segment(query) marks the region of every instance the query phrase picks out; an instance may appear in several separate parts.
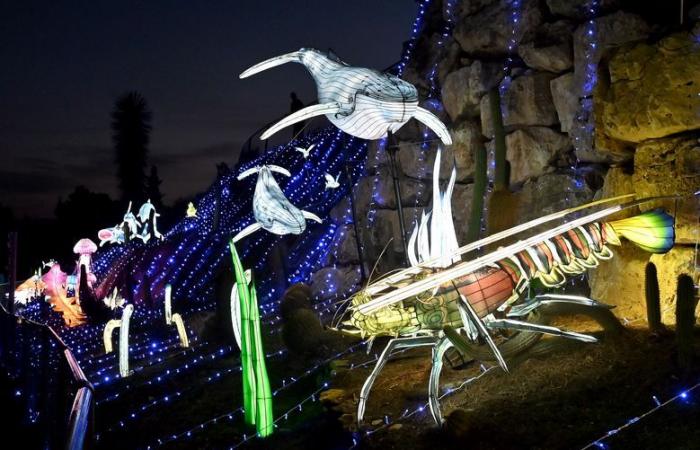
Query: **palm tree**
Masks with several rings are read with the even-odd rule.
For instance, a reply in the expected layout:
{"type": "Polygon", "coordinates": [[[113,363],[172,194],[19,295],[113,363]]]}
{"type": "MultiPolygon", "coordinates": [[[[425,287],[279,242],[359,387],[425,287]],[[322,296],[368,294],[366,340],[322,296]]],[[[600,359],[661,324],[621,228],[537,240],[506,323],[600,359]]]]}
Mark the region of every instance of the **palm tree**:
{"type": "Polygon", "coordinates": [[[122,201],[132,201],[136,203],[145,200],[144,192],[146,179],[145,174],[152,114],[148,108],[146,100],[140,93],[133,91],[125,94],[117,99],[112,115],[113,140],[116,152],[117,174],[122,201]]]}

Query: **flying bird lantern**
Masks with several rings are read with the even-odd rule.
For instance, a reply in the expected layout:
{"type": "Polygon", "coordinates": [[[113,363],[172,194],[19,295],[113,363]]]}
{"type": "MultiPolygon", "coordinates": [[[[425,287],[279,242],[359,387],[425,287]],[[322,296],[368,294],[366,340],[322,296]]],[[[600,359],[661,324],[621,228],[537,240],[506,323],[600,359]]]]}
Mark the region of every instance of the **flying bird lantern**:
{"type": "Polygon", "coordinates": [[[351,67],[333,55],[329,55],[313,48],[303,48],[298,51],[275,57],[254,65],[240,74],[239,78],[245,78],[265,70],[290,62],[302,63],[313,77],[317,86],[318,104],[308,106],[293,113],[266,130],[260,137],[264,140],[283,128],[314,117],[324,115],[336,126],[346,133],[359,138],[373,140],[385,137],[388,131],[395,132],[413,117],[435,132],[445,145],[452,145],[451,137],[446,127],[441,120],[429,111],[418,106],[418,96],[416,87],[394,75],[367,68],[351,67]]]}

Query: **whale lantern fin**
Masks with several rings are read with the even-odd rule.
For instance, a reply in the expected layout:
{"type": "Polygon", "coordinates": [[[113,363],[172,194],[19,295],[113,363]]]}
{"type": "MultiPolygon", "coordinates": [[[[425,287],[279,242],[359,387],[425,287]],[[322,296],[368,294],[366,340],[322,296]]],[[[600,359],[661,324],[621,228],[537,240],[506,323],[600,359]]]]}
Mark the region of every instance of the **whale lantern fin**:
{"type": "Polygon", "coordinates": [[[300,63],[301,61],[300,56],[302,52],[296,51],[271,58],[254,65],[247,69],[239,75],[239,79],[243,79],[268,69],[290,62],[295,62],[300,63]]]}
{"type": "Polygon", "coordinates": [[[413,116],[414,118],[428,127],[440,138],[445,145],[452,145],[452,140],[449,132],[441,120],[431,112],[421,107],[416,107],[416,110],[413,116]]]}
{"type": "Polygon", "coordinates": [[[267,165],[267,167],[270,171],[279,173],[284,175],[288,177],[291,177],[291,173],[286,169],[282,167],[275,165],[267,165]]]}
{"type": "Polygon", "coordinates": [[[243,238],[259,230],[262,226],[260,223],[256,222],[243,229],[232,238],[232,242],[235,243],[242,239],[243,238]]]}
{"type": "Polygon", "coordinates": [[[286,127],[301,121],[304,121],[317,116],[331,114],[335,114],[341,111],[340,105],[336,102],[331,102],[329,103],[323,103],[309,106],[297,111],[281,120],[268,129],[261,135],[260,139],[265,140],[278,131],[286,127]]]}
{"type": "Polygon", "coordinates": [[[261,170],[261,166],[257,166],[250,168],[242,172],[237,176],[237,180],[241,180],[253,174],[257,173],[261,170]]]}
{"type": "Polygon", "coordinates": [[[304,218],[312,220],[317,222],[318,223],[322,223],[323,221],[316,215],[307,211],[303,211],[304,210],[301,211],[304,218]]]}

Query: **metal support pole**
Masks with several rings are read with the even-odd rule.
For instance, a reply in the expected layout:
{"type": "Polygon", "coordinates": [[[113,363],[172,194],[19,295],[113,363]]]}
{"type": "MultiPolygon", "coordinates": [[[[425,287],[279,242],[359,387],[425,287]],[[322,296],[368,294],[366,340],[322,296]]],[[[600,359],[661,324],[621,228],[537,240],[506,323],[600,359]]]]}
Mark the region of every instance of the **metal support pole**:
{"type": "Polygon", "coordinates": [[[361,276],[361,284],[367,279],[366,277],[362,247],[360,240],[356,210],[354,199],[354,193],[352,179],[348,162],[345,165],[345,173],[350,187],[348,195],[350,204],[354,230],[355,234],[355,239],[360,266],[361,276]]]}
{"type": "Polygon", "coordinates": [[[408,255],[405,226],[405,221],[403,211],[401,193],[396,162],[396,153],[398,150],[398,144],[392,132],[388,131],[386,148],[390,158],[390,167],[393,180],[395,197],[399,222],[401,238],[401,242],[404,250],[404,260],[406,267],[410,266],[408,259],[408,255]]]}

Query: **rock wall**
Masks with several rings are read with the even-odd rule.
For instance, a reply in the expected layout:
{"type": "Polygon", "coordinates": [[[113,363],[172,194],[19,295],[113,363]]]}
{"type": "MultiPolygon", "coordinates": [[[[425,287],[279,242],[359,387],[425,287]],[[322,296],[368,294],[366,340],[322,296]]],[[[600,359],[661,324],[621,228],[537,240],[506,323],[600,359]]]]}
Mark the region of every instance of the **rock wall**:
{"type": "MultiPolygon", "coordinates": [[[[453,34],[440,46],[441,27],[448,12],[439,1],[433,3],[426,20],[426,30],[416,46],[415,57],[403,77],[417,85],[422,99],[437,91],[426,76],[435,67],[440,104],[432,97],[423,106],[436,112],[448,124],[455,144],[444,152],[440,178],[446,181],[453,159],[459,172],[453,200],[453,215],[460,243],[464,243],[473,191],[475,150],[481,146],[493,149],[493,132],[487,92],[500,84],[510,177],[519,222],[599,197],[633,193],[646,197],[673,193],[690,194],[700,188],[700,26],[656,23],[657,17],[668,18],[668,14],[656,14],[654,8],[642,10],[639,2],[601,0],[593,17],[585,0],[522,0],[517,26],[513,24],[511,2],[495,0],[461,0],[455,5],[453,34]],[[504,66],[509,76],[504,82],[504,66]]],[[[644,317],[644,266],[650,259],[658,264],[665,322],[672,319],[676,277],[681,272],[696,274],[694,261],[700,205],[696,199],[645,205],[644,209],[660,206],[677,216],[677,247],[668,254],[651,256],[627,243],[615,252],[616,256],[588,274],[592,296],[618,306],[617,313],[632,321],[644,317]]],[[[371,142],[368,160],[369,172],[354,188],[357,224],[367,274],[386,245],[386,253],[377,266],[380,273],[402,266],[403,252],[387,151],[377,142],[371,142]]],[[[437,145],[424,137],[424,128],[412,120],[397,134],[399,175],[408,234],[431,198],[432,163],[437,145]]],[[[332,217],[344,230],[326,264],[316,275],[319,294],[323,287],[322,279],[333,279],[349,289],[359,284],[359,260],[348,200],[336,208],[332,217]]]]}

